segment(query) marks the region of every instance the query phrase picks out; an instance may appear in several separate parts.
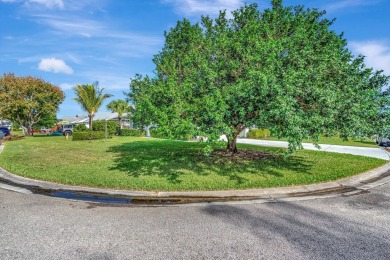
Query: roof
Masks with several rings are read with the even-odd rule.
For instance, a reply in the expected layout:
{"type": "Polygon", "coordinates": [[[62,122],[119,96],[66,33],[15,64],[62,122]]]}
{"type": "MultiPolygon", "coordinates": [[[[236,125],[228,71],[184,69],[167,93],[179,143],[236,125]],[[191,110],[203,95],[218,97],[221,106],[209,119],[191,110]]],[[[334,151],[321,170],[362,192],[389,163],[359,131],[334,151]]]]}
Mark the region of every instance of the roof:
{"type": "Polygon", "coordinates": [[[70,123],[72,123],[77,122],[86,118],[88,119],[88,115],[77,115],[75,116],[64,116],[62,119],[62,121],[66,121],[70,123]]]}
{"type": "MultiPolygon", "coordinates": [[[[118,118],[118,113],[104,112],[96,112],[93,118],[94,121],[103,120],[114,120],[118,118]]],[[[88,121],[88,116],[84,117],[86,118],[82,118],[78,120],[72,121],[72,123],[87,123],[88,121]]],[[[126,117],[127,115],[127,113],[123,113],[122,117],[126,117]]]]}

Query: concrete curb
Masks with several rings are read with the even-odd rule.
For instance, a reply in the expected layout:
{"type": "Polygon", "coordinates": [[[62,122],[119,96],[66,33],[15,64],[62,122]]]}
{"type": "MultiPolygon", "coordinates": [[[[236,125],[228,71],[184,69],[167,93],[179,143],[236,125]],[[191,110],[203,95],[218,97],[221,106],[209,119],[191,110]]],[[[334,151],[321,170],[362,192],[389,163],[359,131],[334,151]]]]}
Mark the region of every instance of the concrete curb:
{"type": "MultiPolygon", "coordinates": [[[[301,185],[285,187],[239,190],[211,191],[175,191],[171,192],[167,191],[156,192],[150,191],[140,191],[120,190],[93,188],[89,187],[65,185],[44,181],[30,179],[15,175],[0,168],[0,181],[8,185],[29,190],[50,192],[55,191],[65,191],[79,193],[92,194],[105,196],[134,198],[142,200],[174,200],[190,202],[213,201],[256,200],[260,199],[271,200],[295,197],[307,197],[324,195],[329,194],[339,194],[346,193],[358,190],[366,190],[390,182],[390,162],[382,166],[349,178],[324,183],[305,185],[301,185]]],[[[4,146],[0,146],[0,154],[2,151],[4,146]]]]}
{"type": "Polygon", "coordinates": [[[286,187],[256,189],[240,190],[212,191],[179,191],[169,192],[165,191],[161,192],[118,190],[65,185],[43,181],[30,179],[15,175],[0,168],[0,180],[8,184],[27,189],[49,191],[68,191],[80,193],[100,194],[105,195],[149,199],[167,199],[177,198],[194,199],[207,201],[209,199],[230,199],[234,200],[257,199],[274,199],[290,197],[297,197],[318,195],[322,195],[330,193],[340,193],[347,192],[358,189],[369,189],[385,183],[390,182],[390,162],[380,167],[358,175],[345,179],[330,182],[315,184],[286,187]],[[381,179],[386,179],[379,183],[381,179]],[[373,181],[377,184],[372,184],[373,181]]]}

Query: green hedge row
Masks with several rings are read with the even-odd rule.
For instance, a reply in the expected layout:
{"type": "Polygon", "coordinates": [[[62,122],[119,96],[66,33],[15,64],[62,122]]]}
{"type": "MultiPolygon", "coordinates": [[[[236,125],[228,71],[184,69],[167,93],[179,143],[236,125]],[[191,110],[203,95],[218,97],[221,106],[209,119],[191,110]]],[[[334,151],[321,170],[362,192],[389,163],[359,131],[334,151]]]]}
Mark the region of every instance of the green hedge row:
{"type": "Polygon", "coordinates": [[[271,136],[271,133],[269,129],[250,129],[248,134],[248,138],[255,139],[267,138],[271,136]]]}
{"type": "MultiPolygon", "coordinates": [[[[87,131],[85,132],[74,132],[73,135],[73,141],[82,140],[94,140],[105,139],[105,132],[103,131],[87,131]]],[[[111,138],[111,136],[108,136],[108,138],[111,138]]]]}
{"type": "Polygon", "coordinates": [[[166,139],[166,138],[161,132],[156,129],[151,129],[150,132],[150,136],[154,138],[159,138],[166,139]]]}
{"type": "Polygon", "coordinates": [[[119,129],[118,131],[118,135],[121,136],[130,136],[141,137],[146,135],[145,131],[138,129],[129,129],[123,128],[125,129],[119,129]]]}
{"type": "Polygon", "coordinates": [[[78,124],[74,126],[73,131],[76,132],[83,132],[88,131],[88,129],[85,124],[78,124]]]}
{"type": "MultiPolygon", "coordinates": [[[[107,121],[107,131],[109,135],[112,135],[116,133],[119,127],[119,123],[115,121],[107,121]]],[[[92,126],[92,130],[95,131],[100,131],[105,132],[106,126],[106,121],[104,120],[100,121],[93,121],[92,126]]]]}
{"type": "Polygon", "coordinates": [[[150,132],[151,137],[156,138],[167,139],[182,140],[187,141],[191,139],[191,135],[189,134],[178,134],[170,138],[158,128],[153,128],[155,129],[151,129],[150,132]]]}

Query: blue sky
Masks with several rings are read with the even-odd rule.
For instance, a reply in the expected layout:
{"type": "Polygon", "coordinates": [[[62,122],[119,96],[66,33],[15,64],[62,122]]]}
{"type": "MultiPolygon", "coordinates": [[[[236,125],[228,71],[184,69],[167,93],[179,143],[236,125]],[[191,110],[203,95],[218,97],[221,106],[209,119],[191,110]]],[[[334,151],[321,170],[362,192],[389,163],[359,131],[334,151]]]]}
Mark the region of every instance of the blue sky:
{"type": "MultiPolygon", "coordinates": [[[[54,0],[0,0],[0,74],[12,72],[18,76],[32,75],[43,79],[62,88],[67,96],[60,108],[58,118],[86,113],[72,100],[74,96],[72,87],[78,84],[85,84],[99,81],[105,92],[115,95],[112,99],[124,98],[123,91],[128,92],[130,79],[137,73],[153,75],[154,65],[151,58],[161,49],[164,42],[163,31],[168,30],[184,17],[194,22],[199,21],[200,15],[216,16],[221,9],[234,10],[246,3],[258,3],[260,10],[270,6],[270,0],[263,1],[223,0],[54,0]]],[[[337,33],[344,32],[350,50],[356,54],[360,53],[366,56],[366,65],[383,70],[390,76],[390,0],[315,0],[289,1],[285,0],[283,5],[302,5],[327,10],[327,18],[337,18],[333,28],[337,33]]],[[[105,104],[100,111],[106,111],[105,104]]]]}

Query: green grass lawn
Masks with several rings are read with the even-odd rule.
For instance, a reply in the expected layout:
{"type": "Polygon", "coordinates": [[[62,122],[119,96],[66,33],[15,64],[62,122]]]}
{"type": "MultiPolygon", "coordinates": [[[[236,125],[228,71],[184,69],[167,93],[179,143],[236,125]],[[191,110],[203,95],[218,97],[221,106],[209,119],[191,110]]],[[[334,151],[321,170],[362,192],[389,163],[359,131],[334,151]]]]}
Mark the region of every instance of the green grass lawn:
{"type": "MultiPolygon", "coordinates": [[[[367,138],[366,140],[354,140],[350,139],[346,141],[345,142],[342,138],[336,137],[321,137],[319,144],[323,144],[338,145],[346,146],[365,147],[371,147],[376,148],[379,146],[372,140],[367,138]]],[[[288,140],[283,138],[279,139],[275,137],[268,137],[270,138],[265,138],[261,140],[287,141],[288,140]]],[[[310,140],[303,140],[304,143],[312,143],[312,141],[310,140]]]]}
{"type": "Polygon", "coordinates": [[[252,149],[271,152],[274,158],[265,160],[233,162],[229,159],[216,157],[206,157],[202,155],[201,151],[205,144],[197,143],[128,137],[117,137],[104,141],[75,141],[67,140],[63,137],[45,136],[41,135],[7,143],[0,157],[0,167],[5,169],[15,174],[31,178],[73,185],[138,190],[215,190],[286,186],[323,182],[354,175],[385,164],[385,160],[349,155],[305,150],[296,153],[288,159],[283,158],[284,149],[270,148],[246,145],[239,145],[239,149],[252,149]]]}

